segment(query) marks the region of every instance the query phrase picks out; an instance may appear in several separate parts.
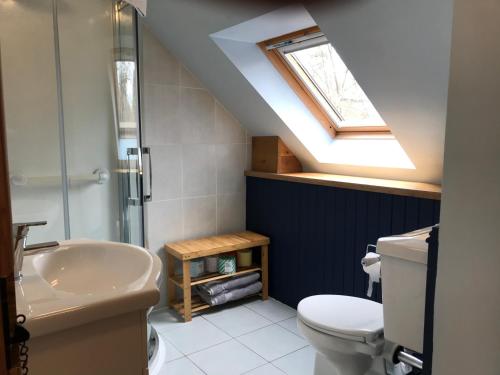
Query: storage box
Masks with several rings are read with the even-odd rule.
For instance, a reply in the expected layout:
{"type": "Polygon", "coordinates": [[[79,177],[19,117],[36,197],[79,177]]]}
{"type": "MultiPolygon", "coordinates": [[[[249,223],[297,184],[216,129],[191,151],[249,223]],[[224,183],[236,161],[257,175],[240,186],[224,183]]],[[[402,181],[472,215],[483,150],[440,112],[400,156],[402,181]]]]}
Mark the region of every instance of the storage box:
{"type": "Polygon", "coordinates": [[[254,171],[274,173],[295,173],[302,172],[302,166],[300,162],[291,152],[278,136],[263,136],[261,137],[252,137],[252,170],[254,171]]]}

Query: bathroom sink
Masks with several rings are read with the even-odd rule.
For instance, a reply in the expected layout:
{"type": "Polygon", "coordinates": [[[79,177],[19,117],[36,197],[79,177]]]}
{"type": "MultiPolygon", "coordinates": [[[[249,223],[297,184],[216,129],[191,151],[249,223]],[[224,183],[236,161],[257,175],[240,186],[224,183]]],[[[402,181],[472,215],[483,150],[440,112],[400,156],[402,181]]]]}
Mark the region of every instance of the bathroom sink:
{"type": "Polygon", "coordinates": [[[55,290],[78,294],[103,293],[110,291],[132,289],[140,287],[146,282],[153,265],[150,254],[144,251],[140,251],[133,247],[123,246],[123,244],[103,243],[96,242],[79,244],[64,245],[53,251],[41,254],[33,255],[32,263],[35,272],[55,290]]]}
{"type": "Polygon", "coordinates": [[[140,247],[121,243],[86,240],[71,240],[61,242],[60,246],[42,251],[32,255],[25,255],[22,271],[23,276],[16,286],[16,299],[18,313],[24,314],[27,318],[26,325],[33,336],[45,334],[128,312],[148,309],[159,301],[158,282],[162,263],[157,256],[140,247]]]}

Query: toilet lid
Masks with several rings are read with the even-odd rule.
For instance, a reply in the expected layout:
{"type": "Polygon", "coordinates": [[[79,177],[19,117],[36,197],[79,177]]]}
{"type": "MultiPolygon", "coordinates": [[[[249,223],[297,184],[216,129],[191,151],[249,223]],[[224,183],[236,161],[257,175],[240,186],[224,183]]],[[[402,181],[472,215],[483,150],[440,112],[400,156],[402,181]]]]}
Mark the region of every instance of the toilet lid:
{"type": "Polygon", "coordinates": [[[375,339],[381,335],[383,331],[383,311],[382,304],[368,300],[354,297],[339,295],[317,295],[303,299],[298,306],[298,318],[307,325],[311,327],[332,335],[347,338],[352,338],[358,341],[370,341],[375,339]]]}

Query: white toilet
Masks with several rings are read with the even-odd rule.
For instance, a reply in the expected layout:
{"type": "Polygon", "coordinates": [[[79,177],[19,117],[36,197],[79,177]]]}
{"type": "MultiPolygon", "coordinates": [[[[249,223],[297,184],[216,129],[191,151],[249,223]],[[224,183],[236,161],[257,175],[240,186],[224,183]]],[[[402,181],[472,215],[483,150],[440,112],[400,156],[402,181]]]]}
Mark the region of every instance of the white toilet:
{"type": "Polygon", "coordinates": [[[338,295],[316,295],[304,299],[299,303],[297,321],[299,329],[304,336],[316,350],[315,375],[383,375],[387,374],[383,354],[392,350],[392,346],[384,350],[385,341],[383,337],[383,311],[382,304],[360,298],[338,295]]]}
{"type": "Polygon", "coordinates": [[[382,294],[383,304],[360,298],[340,295],[318,295],[305,298],[298,305],[297,323],[300,331],[316,351],[314,375],[381,375],[403,373],[400,366],[393,367],[393,362],[397,349],[401,346],[422,354],[427,262],[427,245],[426,241],[430,228],[425,229],[398,236],[382,238],[377,241],[377,251],[381,260],[382,294]]]}

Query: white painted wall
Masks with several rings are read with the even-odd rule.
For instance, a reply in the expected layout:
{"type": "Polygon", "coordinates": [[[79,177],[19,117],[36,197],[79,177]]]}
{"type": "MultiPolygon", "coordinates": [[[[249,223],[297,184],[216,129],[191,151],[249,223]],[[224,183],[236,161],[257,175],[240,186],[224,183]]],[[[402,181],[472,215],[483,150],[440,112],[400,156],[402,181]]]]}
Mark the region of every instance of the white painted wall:
{"type": "Polygon", "coordinates": [[[437,183],[441,181],[445,120],[445,110],[448,74],[452,8],[452,0],[422,0],[324,1],[304,2],[307,10],[333,43],[381,114],[391,127],[416,168],[412,170],[357,167],[320,163],[310,154],[293,133],[208,36],[212,34],[270,12],[284,5],[284,2],[240,2],[193,0],[150,0],[147,22],[164,45],[168,45],[172,52],[181,59],[246,127],[254,135],[279,135],[302,161],[307,170],[373,177],[411,180],[437,183]]]}
{"type": "Polygon", "coordinates": [[[498,111],[500,100],[500,45],[497,38],[500,33],[500,3],[495,0],[487,0],[472,2],[465,0],[455,0],[445,152],[440,242],[436,295],[434,337],[433,375],[473,374],[496,375],[500,374],[500,243],[499,239],[500,215],[500,120],[498,111]]]}
{"type": "MultiPolygon", "coordinates": [[[[193,75],[164,47],[148,29],[144,28],[143,46],[144,96],[143,144],[151,147],[153,170],[153,200],[145,205],[146,247],[161,257],[166,268],[164,244],[168,242],[230,232],[245,230],[245,188],[244,171],[247,167],[248,148],[246,131],[241,125],[193,75]]],[[[166,282],[161,283],[161,300],[159,306],[166,305],[166,282]]]]}

